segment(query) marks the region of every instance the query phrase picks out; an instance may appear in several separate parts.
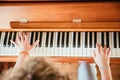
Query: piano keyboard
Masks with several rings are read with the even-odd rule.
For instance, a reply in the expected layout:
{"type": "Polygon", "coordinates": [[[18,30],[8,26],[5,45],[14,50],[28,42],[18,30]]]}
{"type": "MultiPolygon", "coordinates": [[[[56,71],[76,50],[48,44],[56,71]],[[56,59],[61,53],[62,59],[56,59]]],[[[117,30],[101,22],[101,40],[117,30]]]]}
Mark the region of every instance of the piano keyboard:
{"type": "MultiPolygon", "coordinates": [[[[111,48],[111,57],[120,57],[120,32],[30,32],[30,36],[29,40],[30,44],[32,44],[37,40],[39,39],[40,40],[38,45],[32,50],[31,55],[34,56],[69,56],[80,57],[91,57],[93,55],[92,52],[95,47],[96,49],[96,44],[97,42],[103,45],[104,47],[104,43],[106,46],[111,48]]],[[[18,51],[16,47],[12,44],[11,44],[10,40],[16,41],[16,37],[19,32],[0,32],[0,56],[16,56],[18,55],[17,51],[18,51]]]]}

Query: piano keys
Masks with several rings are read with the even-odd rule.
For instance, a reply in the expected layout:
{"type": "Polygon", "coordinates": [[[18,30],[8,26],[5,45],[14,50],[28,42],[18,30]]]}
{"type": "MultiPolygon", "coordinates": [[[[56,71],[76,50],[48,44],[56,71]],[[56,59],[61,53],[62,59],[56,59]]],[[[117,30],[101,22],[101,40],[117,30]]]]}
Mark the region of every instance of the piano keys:
{"type": "MultiPolygon", "coordinates": [[[[104,44],[108,47],[112,48],[111,49],[111,57],[120,57],[120,32],[40,32],[36,31],[38,32],[29,32],[29,41],[31,45],[37,40],[40,40],[38,45],[32,50],[31,55],[34,56],[66,56],[83,57],[92,57],[92,51],[96,48],[96,44],[97,42],[101,44],[104,48],[104,44]]],[[[16,37],[19,32],[0,32],[0,56],[17,56],[18,51],[16,47],[12,44],[11,44],[10,40],[16,41],[16,37]]]]}

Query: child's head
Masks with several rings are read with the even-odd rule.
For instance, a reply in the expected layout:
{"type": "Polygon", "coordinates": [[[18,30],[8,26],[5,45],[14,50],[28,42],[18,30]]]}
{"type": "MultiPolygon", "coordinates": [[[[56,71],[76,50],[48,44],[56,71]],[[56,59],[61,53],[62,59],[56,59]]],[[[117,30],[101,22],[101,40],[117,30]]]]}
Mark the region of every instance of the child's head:
{"type": "Polygon", "coordinates": [[[50,60],[43,57],[29,57],[23,64],[16,68],[7,72],[3,78],[3,80],[69,80],[69,79],[68,75],[64,74],[62,74],[59,70],[59,68],[55,67],[54,64],[51,64],[53,63],[48,61],[50,60]]]}

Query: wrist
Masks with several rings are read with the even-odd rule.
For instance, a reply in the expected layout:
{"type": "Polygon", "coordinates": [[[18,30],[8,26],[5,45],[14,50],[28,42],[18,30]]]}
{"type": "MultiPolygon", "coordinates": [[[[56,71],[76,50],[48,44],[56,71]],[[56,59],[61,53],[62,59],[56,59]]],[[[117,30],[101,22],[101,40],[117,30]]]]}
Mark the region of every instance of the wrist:
{"type": "Polygon", "coordinates": [[[99,70],[101,71],[110,70],[110,66],[99,66],[99,70]]]}
{"type": "Polygon", "coordinates": [[[19,54],[24,55],[29,55],[29,52],[27,51],[20,51],[19,54]]]}

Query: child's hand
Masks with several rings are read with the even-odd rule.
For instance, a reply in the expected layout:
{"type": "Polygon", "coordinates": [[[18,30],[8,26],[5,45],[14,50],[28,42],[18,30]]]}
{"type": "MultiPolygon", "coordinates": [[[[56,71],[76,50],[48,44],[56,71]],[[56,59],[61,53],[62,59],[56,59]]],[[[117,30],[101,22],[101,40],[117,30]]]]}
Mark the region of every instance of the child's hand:
{"type": "Polygon", "coordinates": [[[94,56],[94,60],[99,67],[99,68],[102,67],[102,68],[109,67],[110,57],[109,56],[110,52],[110,48],[107,48],[105,45],[103,49],[101,45],[97,43],[96,45],[96,49],[97,50],[93,51],[94,56]]]}

